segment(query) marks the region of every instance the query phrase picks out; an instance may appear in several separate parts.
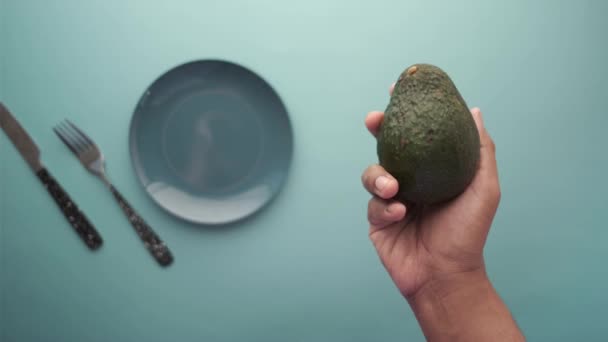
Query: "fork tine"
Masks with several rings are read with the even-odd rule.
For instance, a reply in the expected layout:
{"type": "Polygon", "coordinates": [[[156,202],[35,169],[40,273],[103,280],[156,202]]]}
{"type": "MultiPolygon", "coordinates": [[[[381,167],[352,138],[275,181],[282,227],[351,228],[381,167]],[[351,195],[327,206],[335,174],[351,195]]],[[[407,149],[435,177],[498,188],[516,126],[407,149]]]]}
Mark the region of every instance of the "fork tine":
{"type": "Polygon", "coordinates": [[[53,130],[56,134],[72,152],[78,156],[82,149],[78,144],[66,131],[62,124],[60,122],[60,124],[54,127],[53,130]]]}
{"type": "Polygon", "coordinates": [[[67,122],[69,126],[70,126],[84,139],[87,144],[91,146],[95,146],[95,143],[82,131],[75,125],[70,121],[68,119],[64,120],[67,122]]]}
{"type": "Polygon", "coordinates": [[[71,127],[66,124],[65,119],[61,124],[61,128],[67,137],[69,137],[80,154],[87,150],[87,146],[85,142],[77,135],[71,127]]]}
{"type": "Polygon", "coordinates": [[[74,128],[68,124],[67,120],[64,120],[61,124],[63,130],[66,135],[71,138],[72,141],[74,142],[76,147],[79,151],[79,153],[81,153],[87,150],[90,146],[74,128]]]}
{"type": "Polygon", "coordinates": [[[53,129],[54,132],[60,139],[74,154],[78,155],[78,152],[74,145],[68,139],[59,128],[59,126],[55,126],[53,129]]]}

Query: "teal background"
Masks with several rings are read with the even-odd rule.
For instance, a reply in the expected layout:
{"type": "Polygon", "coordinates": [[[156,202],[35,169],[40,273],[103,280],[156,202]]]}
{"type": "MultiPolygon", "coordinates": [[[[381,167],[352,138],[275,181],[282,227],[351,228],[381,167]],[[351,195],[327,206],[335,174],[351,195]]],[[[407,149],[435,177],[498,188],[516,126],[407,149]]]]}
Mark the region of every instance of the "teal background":
{"type": "Polygon", "coordinates": [[[367,111],[386,107],[388,86],[410,63],[427,62],[442,66],[452,77],[470,106],[479,106],[496,143],[503,196],[485,251],[491,278],[530,341],[603,341],[608,334],[607,209],[606,201],[608,164],[605,148],[608,42],[608,1],[388,1],[355,2],[346,0],[276,1],[34,1],[0,0],[0,97],[40,145],[45,164],[103,233],[106,243],[101,251],[92,254],[83,246],[4,134],[0,134],[0,341],[423,341],[414,317],[384,271],[367,237],[366,208],[368,196],[360,185],[360,173],[375,160],[375,143],[362,124],[367,111]],[[204,228],[175,219],[157,207],[138,184],[130,163],[127,141],[129,118],[141,93],[159,74],[180,63],[200,58],[221,58],[240,63],[262,74],[279,92],[290,111],[295,135],[294,159],[287,185],[272,204],[251,219],[223,228],[204,228]],[[50,128],[67,116],[91,134],[106,154],[108,171],[117,186],[175,251],[176,263],[167,270],[155,266],[103,184],[87,173],[54,135],[50,128]]]}

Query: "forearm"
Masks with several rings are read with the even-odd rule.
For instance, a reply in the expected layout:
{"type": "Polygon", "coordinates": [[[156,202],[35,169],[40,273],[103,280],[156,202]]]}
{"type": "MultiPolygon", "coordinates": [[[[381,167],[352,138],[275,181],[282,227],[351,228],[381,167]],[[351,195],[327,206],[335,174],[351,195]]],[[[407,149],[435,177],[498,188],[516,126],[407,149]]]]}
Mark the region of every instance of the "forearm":
{"type": "Polygon", "coordinates": [[[476,271],[465,274],[459,274],[446,279],[434,280],[424,287],[408,300],[428,341],[526,341],[507,308],[488,279],[484,271],[476,271]]]}

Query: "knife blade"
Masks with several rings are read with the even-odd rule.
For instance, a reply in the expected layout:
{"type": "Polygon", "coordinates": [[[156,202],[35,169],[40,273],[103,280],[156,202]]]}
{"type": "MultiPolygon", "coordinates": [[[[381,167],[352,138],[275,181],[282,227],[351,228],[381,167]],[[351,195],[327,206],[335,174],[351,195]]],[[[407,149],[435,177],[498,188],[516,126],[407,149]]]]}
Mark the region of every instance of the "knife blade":
{"type": "Polygon", "coordinates": [[[85,215],[72,200],[67,193],[44,166],[40,160],[40,152],[36,144],[26,131],[4,105],[1,101],[0,104],[0,127],[6,134],[23,158],[38,177],[54,200],[65,217],[75,231],[85,243],[89,249],[94,250],[99,248],[103,243],[101,236],[85,215]]]}

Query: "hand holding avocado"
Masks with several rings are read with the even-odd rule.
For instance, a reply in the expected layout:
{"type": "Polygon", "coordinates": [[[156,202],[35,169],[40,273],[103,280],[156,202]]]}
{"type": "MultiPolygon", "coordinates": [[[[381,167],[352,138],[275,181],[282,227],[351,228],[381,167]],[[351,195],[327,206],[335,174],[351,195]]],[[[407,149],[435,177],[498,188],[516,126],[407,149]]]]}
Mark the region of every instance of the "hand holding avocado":
{"type": "Polygon", "coordinates": [[[483,256],[483,248],[500,200],[500,190],[495,153],[495,146],[484,126],[481,111],[476,108],[469,111],[454,85],[444,72],[433,66],[419,64],[406,69],[391,92],[391,100],[386,112],[370,112],[366,118],[366,126],[377,139],[380,165],[371,165],[362,175],[363,186],[373,195],[368,204],[369,235],[383,264],[397,287],[410,304],[428,340],[449,340],[524,341],[523,337],[506,306],[496,292],[487,276],[483,256]]]}

